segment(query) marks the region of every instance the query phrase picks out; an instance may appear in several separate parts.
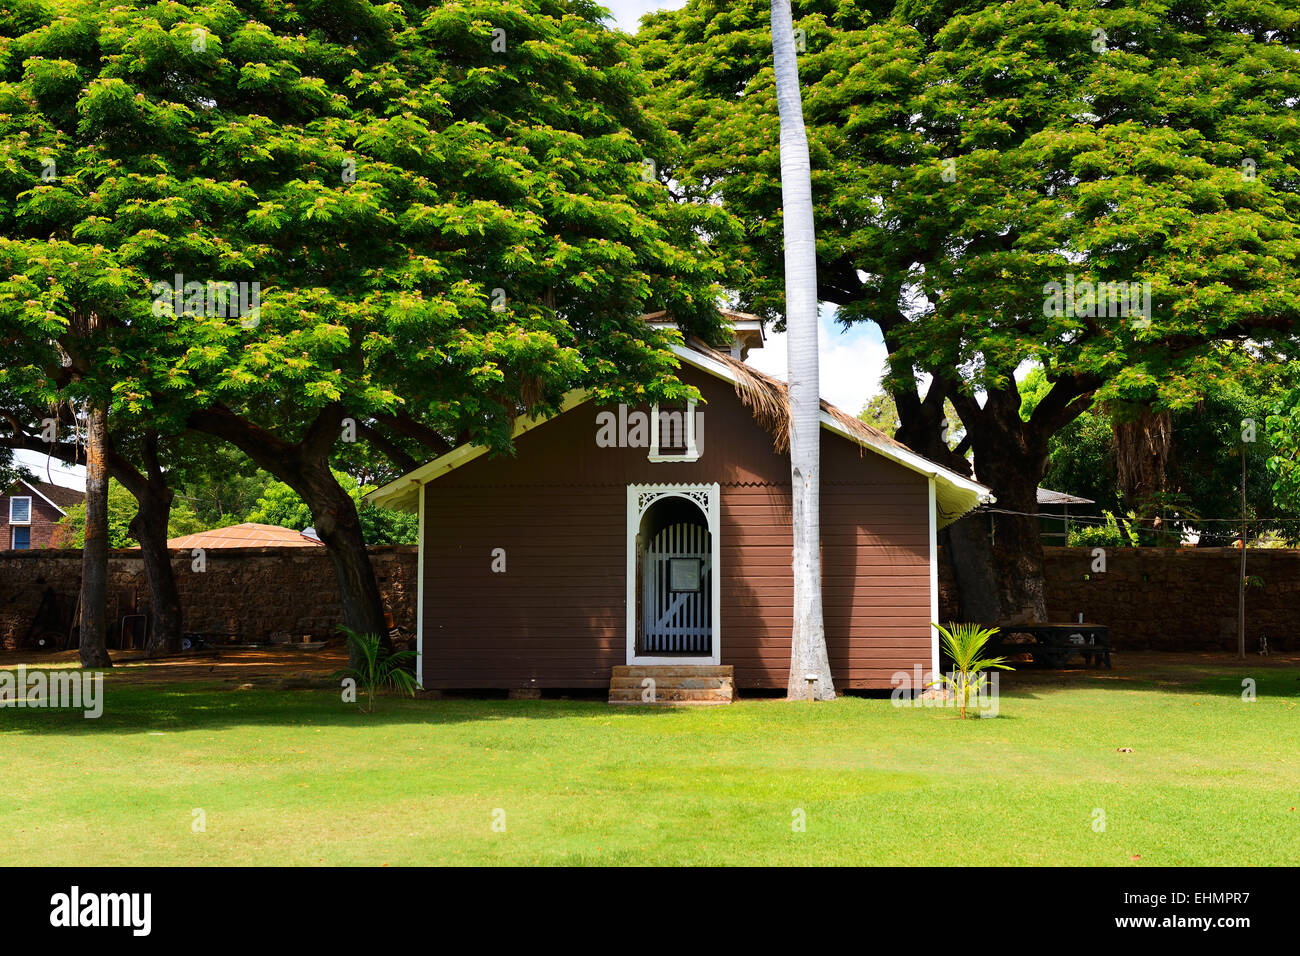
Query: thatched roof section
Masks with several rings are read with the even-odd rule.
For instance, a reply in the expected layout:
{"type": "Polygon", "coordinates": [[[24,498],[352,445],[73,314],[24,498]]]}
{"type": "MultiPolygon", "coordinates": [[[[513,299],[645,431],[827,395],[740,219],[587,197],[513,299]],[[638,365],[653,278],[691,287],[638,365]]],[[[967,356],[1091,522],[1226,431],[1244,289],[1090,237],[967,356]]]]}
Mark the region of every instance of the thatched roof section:
{"type": "MultiPolygon", "coordinates": [[[[775,451],[785,453],[789,447],[789,400],[787,383],[759,371],[726,353],[713,349],[693,337],[689,343],[690,348],[699,351],[728,368],[735,375],[737,396],[751,411],[755,419],[773,438],[775,451]]],[[[822,409],[846,430],[870,444],[888,446],[907,451],[911,450],[887,434],[822,399],[820,403],[822,409]]]]}

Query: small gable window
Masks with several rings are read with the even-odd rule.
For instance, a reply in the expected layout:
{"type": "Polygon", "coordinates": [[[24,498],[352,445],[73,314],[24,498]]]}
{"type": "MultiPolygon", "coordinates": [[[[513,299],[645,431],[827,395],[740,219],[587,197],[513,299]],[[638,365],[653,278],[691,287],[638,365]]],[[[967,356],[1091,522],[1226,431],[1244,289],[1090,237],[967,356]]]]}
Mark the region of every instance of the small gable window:
{"type": "Polygon", "coordinates": [[[32,501],[31,497],[10,497],[9,524],[14,525],[29,525],[31,521],[31,509],[32,501]]]}
{"type": "Polygon", "coordinates": [[[651,411],[651,438],[649,459],[654,462],[693,461],[700,459],[701,437],[698,433],[698,414],[696,410],[696,403],[692,401],[683,405],[653,405],[651,411]]]}

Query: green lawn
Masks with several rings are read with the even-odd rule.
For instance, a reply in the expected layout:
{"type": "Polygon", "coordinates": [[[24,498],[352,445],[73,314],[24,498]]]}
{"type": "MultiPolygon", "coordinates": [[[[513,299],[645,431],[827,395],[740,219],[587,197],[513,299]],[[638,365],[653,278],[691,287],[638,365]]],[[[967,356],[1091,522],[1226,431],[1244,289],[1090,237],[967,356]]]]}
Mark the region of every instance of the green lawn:
{"type": "Polygon", "coordinates": [[[596,701],[384,700],[369,718],[325,690],[236,690],[213,684],[138,685],[107,678],[105,714],[98,721],[59,711],[0,709],[5,782],[0,800],[1,864],[905,864],[1294,865],[1300,857],[1300,668],[1260,669],[1257,702],[1245,703],[1232,671],[1176,682],[1010,675],[1004,680],[1000,718],[961,721],[949,710],[895,708],[887,699],[845,698],[818,706],[760,699],[717,708],[656,710],[615,708],[596,701]],[[196,807],[204,811],[206,832],[191,829],[196,807]],[[1094,810],[1105,811],[1105,832],[1094,832],[1094,810]],[[497,810],[504,811],[505,832],[492,829],[497,810]],[[804,812],[806,830],[795,831],[796,810],[804,812]]]}

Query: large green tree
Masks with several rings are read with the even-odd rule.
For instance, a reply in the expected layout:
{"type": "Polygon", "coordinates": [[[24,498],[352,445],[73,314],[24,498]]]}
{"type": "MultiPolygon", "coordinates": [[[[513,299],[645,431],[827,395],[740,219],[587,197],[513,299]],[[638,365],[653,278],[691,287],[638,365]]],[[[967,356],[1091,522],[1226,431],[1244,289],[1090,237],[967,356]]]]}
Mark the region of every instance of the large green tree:
{"type": "MultiPolygon", "coordinates": [[[[1100,6],[1090,0],[811,0],[795,3],[795,26],[808,48],[800,61],[817,213],[819,298],[838,307],[840,320],[876,322],[887,345],[901,440],[937,461],[974,472],[999,498],[995,555],[980,527],[959,523],[949,537],[966,617],[1039,616],[1045,611],[1034,491],[1046,467],[1050,438],[1097,400],[1186,403],[1199,391],[1223,341],[1253,339],[1263,352],[1290,350],[1297,323],[1300,180],[1295,102],[1300,93],[1300,11],[1289,5],[1222,0],[1127,0],[1100,6]],[[1015,373],[1028,360],[1041,365],[1051,385],[1026,421],[1015,373]],[[1087,296],[1084,283],[1134,283],[1136,309],[1087,296]],[[951,400],[966,432],[956,448],[943,442],[944,405],[951,400]],[[995,568],[991,589],[965,568],[995,568]]],[[[781,221],[769,215],[781,193],[771,71],[766,58],[763,0],[691,0],[685,8],[648,18],[637,38],[655,81],[648,103],[690,146],[686,159],[669,171],[685,200],[723,205],[743,225],[745,235],[731,248],[742,306],[777,319],[781,311],[781,221]]]]}
{"type": "Polygon", "coordinates": [[[334,561],[348,626],[383,633],[382,609],[355,504],[330,467],[350,438],[408,464],[466,439],[505,449],[518,414],[554,408],[567,389],[587,386],[603,399],[681,398],[666,335],[639,322],[641,312],[666,307],[688,328],[711,338],[717,326],[715,272],[700,238],[718,211],[672,204],[658,166],[673,159],[676,142],[637,102],[646,91],[626,38],[605,28],[595,4],[532,0],[509,4],[336,0],[148,4],[35,0],[0,13],[0,210],[9,241],[0,248],[12,279],[0,286],[10,323],[35,342],[62,334],[58,296],[47,290],[40,244],[58,235],[72,257],[99,248],[142,317],[108,322],[118,337],[162,321],[145,354],[135,344],[86,363],[86,379],[111,392],[115,407],[169,434],[192,428],[229,443],[302,496],[334,561]],[[221,299],[225,282],[247,283],[235,309],[221,299]],[[58,178],[41,178],[52,156],[58,178]]]}
{"type": "MultiPolygon", "coordinates": [[[[1198,533],[1200,546],[1225,546],[1240,536],[1242,452],[1247,456],[1247,514],[1252,539],[1269,530],[1293,537],[1298,513],[1294,505],[1275,498],[1268,460],[1275,455],[1274,439],[1265,424],[1270,414],[1285,398],[1295,373],[1289,368],[1260,362],[1248,353],[1224,349],[1219,370],[1208,374],[1197,400],[1183,407],[1151,409],[1101,405],[1080,415],[1051,438],[1044,486],[1096,500],[1095,516],[1109,510],[1123,523],[1130,512],[1139,519],[1132,535],[1150,544],[1177,544],[1186,532],[1198,533]],[[1135,481],[1124,473],[1138,468],[1120,466],[1126,453],[1131,460],[1136,455],[1122,447],[1125,429],[1155,419],[1163,426],[1147,436],[1145,452],[1154,473],[1145,481],[1135,481]]],[[[1029,417],[1036,402],[1035,388],[1045,380],[1037,369],[1021,383],[1025,398],[1021,417],[1029,417]]]]}

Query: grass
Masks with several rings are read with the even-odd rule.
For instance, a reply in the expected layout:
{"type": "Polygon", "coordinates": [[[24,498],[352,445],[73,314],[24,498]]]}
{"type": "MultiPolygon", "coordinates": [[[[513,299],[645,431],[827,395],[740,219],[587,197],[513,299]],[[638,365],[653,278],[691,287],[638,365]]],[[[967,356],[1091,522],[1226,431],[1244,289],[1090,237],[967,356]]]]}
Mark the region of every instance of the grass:
{"type": "Polygon", "coordinates": [[[738,864],[1292,865],[1300,855],[1300,667],[1259,670],[1256,702],[1242,702],[1240,675],[1203,666],[1179,681],[1004,675],[999,718],[959,721],[951,710],[895,708],[888,699],[843,698],[823,705],[761,699],[701,710],[613,708],[599,701],[384,700],[366,717],[332,691],[241,689],[210,683],[141,684],[108,676],[104,716],[94,721],[68,711],[0,709],[0,737],[7,783],[0,793],[0,864],[307,864],[738,864]],[[1104,832],[1093,830],[1096,810],[1105,811],[1104,832]],[[204,832],[194,832],[195,810],[203,811],[204,832]]]}

